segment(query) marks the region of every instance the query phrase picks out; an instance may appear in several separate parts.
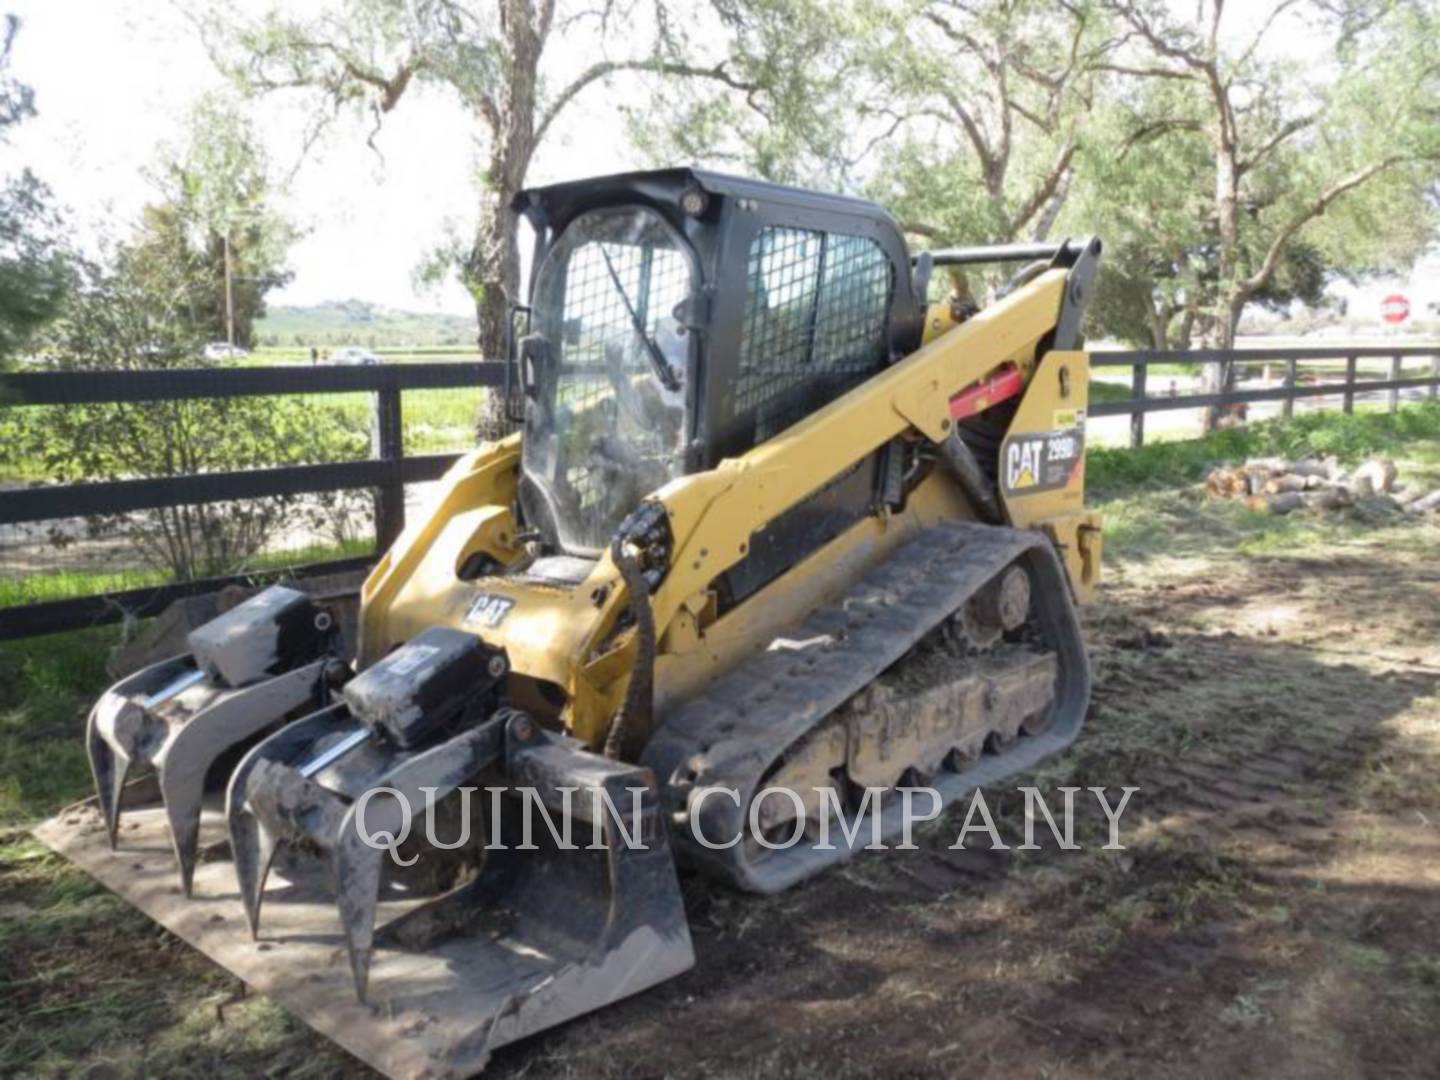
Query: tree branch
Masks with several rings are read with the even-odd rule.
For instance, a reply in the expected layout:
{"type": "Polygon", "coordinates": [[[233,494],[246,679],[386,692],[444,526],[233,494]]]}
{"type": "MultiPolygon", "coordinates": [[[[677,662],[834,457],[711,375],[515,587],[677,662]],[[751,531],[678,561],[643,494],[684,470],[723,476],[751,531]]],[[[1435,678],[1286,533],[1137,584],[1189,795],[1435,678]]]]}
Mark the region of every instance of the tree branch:
{"type": "Polygon", "coordinates": [[[1313,201],[1296,214],[1281,230],[1272,242],[1264,260],[1256,273],[1241,283],[1242,295],[1247,298],[1265,287],[1270,281],[1293,237],[1305,224],[1324,213],[1331,203],[1344,194],[1363,184],[1377,175],[1406,160],[1402,155],[1391,155],[1351,174],[1326,189],[1313,201]]]}
{"type": "Polygon", "coordinates": [[[942,87],[940,91],[961,124],[981,161],[982,167],[988,174],[994,163],[994,155],[985,136],[971,114],[955,94],[947,87],[942,87]]]}
{"type": "Polygon", "coordinates": [[[1195,131],[1202,130],[1203,126],[1199,120],[1187,118],[1166,118],[1146,124],[1130,134],[1123,143],[1120,155],[1122,161],[1135,146],[1173,130],[1188,130],[1195,131]]]}
{"type": "Polygon", "coordinates": [[[1243,175],[1271,153],[1283,142],[1292,135],[1312,125],[1318,118],[1318,113],[1293,119],[1282,126],[1275,136],[1274,136],[1249,156],[1237,162],[1238,174],[1243,175]]]}
{"type": "Polygon", "coordinates": [[[1106,6],[1119,15],[1160,55],[1174,59],[1197,71],[1205,68],[1206,60],[1191,50],[1183,49],[1168,40],[1166,34],[1156,30],[1143,15],[1131,4],[1111,0],[1106,6]]]}
{"type": "Polygon", "coordinates": [[[1280,15],[1289,8],[1295,5],[1300,0],[1282,0],[1272,10],[1250,43],[1242,53],[1233,66],[1233,71],[1238,72],[1242,71],[1280,15]]]}
{"type": "Polygon", "coordinates": [[[1009,232],[1012,237],[1020,232],[1054,194],[1063,176],[1069,168],[1078,147],[1076,141],[1071,137],[1061,148],[1050,169],[1037,186],[1030,196],[1013,217],[1009,225],[1009,232]]]}
{"type": "Polygon", "coordinates": [[[1193,81],[1196,77],[1194,73],[1190,71],[1162,68],[1140,68],[1116,64],[1098,64],[1095,70],[1146,78],[1160,78],[1185,81],[1193,81]]]}
{"type": "Polygon", "coordinates": [[[587,68],[560,92],[543,112],[535,128],[535,143],[539,145],[549,127],[569,103],[588,86],[610,75],[623,71],[645,71],[657,74],[717,81],[733,89],[754,92],[760,85],[738,79],[728,73],[724,61],[708,68],[652,59],[620,61],[598,61],[587,68]]]}

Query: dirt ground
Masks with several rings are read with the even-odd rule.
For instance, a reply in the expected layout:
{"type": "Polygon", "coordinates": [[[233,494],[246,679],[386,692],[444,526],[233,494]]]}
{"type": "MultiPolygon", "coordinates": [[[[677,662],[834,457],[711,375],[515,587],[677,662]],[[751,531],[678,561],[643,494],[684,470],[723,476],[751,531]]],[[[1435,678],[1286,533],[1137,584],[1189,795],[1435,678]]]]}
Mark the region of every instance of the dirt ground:
{"type": "MultiPolygon", "coordinates": [[[[1104,817],[1077,802],[1081,851],[952,852],[962,819],[955,812],[929,829],[919,851],[878,853],[782,897],[755,900],[689,881],[686,893],[700,961],[692,974],[535,1044],[501,1052],[499,1075],[773,1076],[1129,1075],[1426,1076],[1440,1075],[1440,576],[1433,559],[1440,531],[1433,528],[1238,565],[1203,558],[1126,564],[1088,617],[1098,684],[1087,729],[1069,756],[1019,782],[1058,785],[1140,786],[1122,820],[1123,851],[1104,851],[1104,817]]],[[[1023,832],[1023,799],[1011,788],[986,793],[1012,847],[1023,832]]]]}
{"type": "MultiPolygon", "coordinates": [[[[502,1077],[760,1077],[1127,1076],[1432,1077],[1440,1074],[1440,571],[1440,523],[1414,524],[1314,536],[1286,551],[1238,559],[1220,519],[1159,501],[1152,512],[1174,542],[1116,554],[1101,601],[1085,612],[1097,680],[1087,727],[1070,753],[1015,783],[1057,786],[1138,786],[1121,822],[1122,851],[1105,851],[1106,822],[1085,791],[1077,801],[1077,851],[1062,852],[1041,826],[1038,851],[949,850],[962,822],[955,812],[921,831],[921,850],[875,853],[777,898],[744,897],[694,877],[683,882],[698,958],[695,970],[649,993],[498,1053],[487,1075],[502,1077]]],[[[47,1075],[357,1075],[359,1066],[103,893],[33,844],[13,843],[0,863],[0,1072],[47,1075]]],[[[1023,833],[1023,798],[1008,787],[985,792],[1011,848],[1023,833]]]]}

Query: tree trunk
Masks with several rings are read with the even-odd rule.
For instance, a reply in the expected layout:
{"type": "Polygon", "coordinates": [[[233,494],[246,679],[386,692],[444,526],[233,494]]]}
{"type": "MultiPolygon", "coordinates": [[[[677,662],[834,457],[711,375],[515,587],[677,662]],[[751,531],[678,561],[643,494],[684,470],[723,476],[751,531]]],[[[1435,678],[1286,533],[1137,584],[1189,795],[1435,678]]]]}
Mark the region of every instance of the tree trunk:
{"type": "MultiPolygon", "coordinates": [[[[525,0],[503,0],[500,5],[501,27],[507,44],[508,76],[500,102],[484,102],[480,108],[492,136],[492,150],[479,210],[477,233],[467,265],[467,281],[476,298],[479,348],[483,359],[511,361],[505,353],[511,305],[520,301],[520,265],[517,222],[510,206],[515,194],[522,189],[535,150],[538,68],[549,28],[525,0]]],[[[477,421],[477,434],[482,440],[501,438],[517,426],[508,417],[518,410],[518,403],[508,403],[502,390],[486,394],[477,421]]]]}
{"type": "MultiPolygon", "coordinates": [[[[1205,347],[1222,351],[1233,351],[1239,319],[1247,300],[1243,293],[1226,297],[1221,303],[1221,314],[1209,318],[1210,325],[1206,333],[1205,347]]],[[[1227,393],[1235,388],[1235,365],[1229,360],[1205,365],[1202,386],[1203,392],[1209,394],[1227,393]]],[[[1206,432],[1214,430],[1219,421],[1229,410],[1228,406],[1215,405],[1207,408],[1205,428],[1206,432]]]]}
{"type": "Polygon", "coordinates": [[[1168,347],[1168,325],[1172,315],[1167,304],[1158,303],[1152,299],[1150,303],[1150,327],[1152,342],[1152,348],[1158,351],[1165,351],[1168,347]]]}
{"type": "MultiPolygon", "coordinates": [[[[1228,100],[1217,90],[1216,103],[1219,113],[1215,135],[1216,192],[1215,204],[1218,238],[1218,285],[1217,308],[1211,319],[1208,347],[1227,351],[1233,348],[1235,327],[1238,322],[1237,297],[1231,292],[1238,271],[1239,249],[1239,186],[1240,172],[1234,134],[1229,121],[1228,100]]],[[[1205,393],[1224,393],[1233,386],[1233,364],[1227,362],[1205,365],[1203,384],[1205,393]]],[[[1211,406],[1206,413],[1205,431],[1213,431],[1226,409],[1222,406],[1211,406]]],[[[1243,297],[1238,305],[1243,308],[1243,297]]]]}
{"type": "MultiPolygon", "coordinates": [[[[480,220],[466,270],[467,283],[475,297],[478,330],[476,339],[482,360],[511,362],[506,350],[509,335],[507,326],[511,304],[519,301],[520,267],[516,221],[509,204],[514,192],[501,183],[488,187],[481,199],[480,220]]],[[[482,440],[495,440],[509,434],[516,426],[509,415],[519,410],[507,407],[502,387],[484,395],[477,420],[477,435],[482,440]]]]}
{"type": "Polygon", "coordinates": [[[1193,299],[1188,301],[1182,314],[1180,325],[1174,343],[1176,349],[1187,350],[1191,348],[1196,317],[1197,313],[1193,299]]]}

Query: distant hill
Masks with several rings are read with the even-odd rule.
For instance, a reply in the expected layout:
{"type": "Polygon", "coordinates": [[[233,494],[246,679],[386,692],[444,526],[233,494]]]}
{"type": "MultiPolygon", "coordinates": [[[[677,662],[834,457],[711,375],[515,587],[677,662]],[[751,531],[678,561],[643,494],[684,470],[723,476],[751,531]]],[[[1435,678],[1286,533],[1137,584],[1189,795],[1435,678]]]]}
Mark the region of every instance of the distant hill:
{"type": "Polygon", "coordinates": [[[254,327],[254,340],[261,346],[293,347],[358,345],[371,348],[439,346],[475,346],[476,323],[473,317],[405,311],[352,299],[309,306],[271,306],[254,327]]]}

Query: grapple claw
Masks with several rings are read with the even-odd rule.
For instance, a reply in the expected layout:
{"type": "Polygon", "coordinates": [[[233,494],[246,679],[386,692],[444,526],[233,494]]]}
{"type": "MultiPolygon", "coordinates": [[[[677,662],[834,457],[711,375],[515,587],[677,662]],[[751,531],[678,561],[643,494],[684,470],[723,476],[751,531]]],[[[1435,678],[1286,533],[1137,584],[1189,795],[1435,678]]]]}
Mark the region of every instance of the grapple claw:
{"type": "Polygon", "coordinates": [[[184,894],[190,896],[198,854],[202,801],[210,768],[228,751],[305,707],[321,704],[333,677],[343,665],[333,656],[337,641],[331,618],[302,593],[275,586],[191,633],[191,654],[155,664],[118,683],[100,698],[87,723],[87,746],[98,799],[112,848],[116,841],[127,773],[132,764],[154,766],[184,894]]]}
{"type": "Polygon", "coordinates": [[[286,823],[280,813],[268,813],[276,779],[285,776],[284,766],[296,761],[325,737],[346,731],[351,725],[344,707],[336,704],[287,725],[254,746],[233,772],[226,797],[226,817],[236,875],[252,935],[257,937],[264,886],[280,840],[301,831],[294,821],[286,823]]]}
{"type": "Polygon", "coordinates": [[[129,757],[110,741],[101,727],[102,723],[114,723],[109,714],[126,706],[124,702],[107,693],[92,711],[87,721],[86,745],[93,778],[96,784],[97,798],[106,830],[109,846],[113,851],[116,846],[123,792],[130,761],[129,757]]]}
{"type": "Polygon", "coordinates": [[[413,810],[426,806],[427,794],[432,804],[453,793],[458,786],[499,760],[504,742],[503,717],[461,734],[432,749],[404,759],[374,785],[397,792],[365,802],[365,821],[359,820],[359,803],[352,804],[334,836],[333,861],[337,903],[344,929],[358,1000],[366,1001],[383,861],[388,849],[364,842],[366,836],[373,838],[383,833],[393,837],[401,835],[404,817],[400,799],[413,810]]]}
{"type": "Polygon", "coordinates": [[[231,822],[230,840],[238,885],[252,939],[258,939],[260,917],[264,888],[278,845],[277,838],[251,815],[245,815],[240,825],[231,822]]]}

